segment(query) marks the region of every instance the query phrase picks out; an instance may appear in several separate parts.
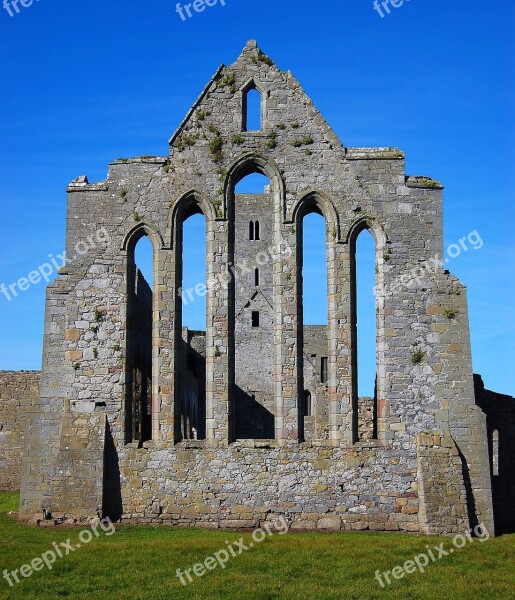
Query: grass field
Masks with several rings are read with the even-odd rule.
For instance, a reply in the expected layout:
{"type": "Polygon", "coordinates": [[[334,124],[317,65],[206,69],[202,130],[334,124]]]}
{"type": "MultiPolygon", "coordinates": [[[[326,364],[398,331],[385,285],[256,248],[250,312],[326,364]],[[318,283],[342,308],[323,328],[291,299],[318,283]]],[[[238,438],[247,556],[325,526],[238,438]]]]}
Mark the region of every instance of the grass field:
{"type": "MultiPolygon", "coordinates": [[[[21,582],[10,588],[5,578],[0,578],[0,598],[51,600],[66,597],[76,599],[131,600],[216,599],[275,600],[304,599],[308,600],[421,599],[515,599],[515,536],[506,536],[482,542],[477,540],[429,565],[423,573],[407,574],[383,589],[374,577],[375,572],[391,570],[442,542],[447,550],[452,546],[452,540],[396,534],[365,532],[334,534],[276,534],[229,559],[224,570],[218,565],[199,578],[192,573],[193,582],[184,587],[176,576],[177,569],[184,571],[226,547],[226,540],[232,543],[237,554],[241,533],[158,527],[119,526],[111,536],[106,525],[106,533],[99,528],[99,536],[55,562],[51,571],[44,567],[26,578],[19,576],[21,582]]],[[[21,525],[5,513],[17,510],[18,495],[0,492],[0,572],[11,572],[54,548],[53,543],[61,544],[67,540],[74,546],[80,543],[81,528],[31,528],[21,525]]],[[[243,535],[245,546],[254,541],[250,533],[243,535]]],[[[65,555],[66,545],[60,547],[65,555]]]]}

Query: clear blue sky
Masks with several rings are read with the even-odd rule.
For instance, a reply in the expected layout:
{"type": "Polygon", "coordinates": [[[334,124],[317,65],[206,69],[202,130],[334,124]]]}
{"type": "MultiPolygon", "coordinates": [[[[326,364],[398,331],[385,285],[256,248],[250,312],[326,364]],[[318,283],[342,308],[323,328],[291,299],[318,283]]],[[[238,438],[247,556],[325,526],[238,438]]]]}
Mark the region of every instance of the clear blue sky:
{"type": "MultiPolygon", "coordinates": [[[[107,163],[114,158],[167,153],[167,140],[220,63],[231,64],[248,39],[255,39],[281,68],[292,70],[346,146],[396,146],[407,152],[407,174],[434,176],[445,183],[445,238],[447,245],[478,229],[485,245],[479,250],[468,250],[448,266],[468,286],[475,372],[481,372],[489,388],[514,395],[514,290],[513,123],[513,2],[502,0],[494,3],[439,0],[411,0],[381,19],[370,0],[349,0],[327,3],[286,0],[228,0],[182,22],[172,0],[110,2],[94,0],[40,0],[12,17],[0,7],[0,197],[3,228],[0,240],[0,283],[12,283],[63,251],[67,183],[79,175],[87,175],[92,182],[106,177],[107,163]]],[[[0,369],[40,368],[45,287],[39,283],[9,302],[0,295],[0,369]]]]}

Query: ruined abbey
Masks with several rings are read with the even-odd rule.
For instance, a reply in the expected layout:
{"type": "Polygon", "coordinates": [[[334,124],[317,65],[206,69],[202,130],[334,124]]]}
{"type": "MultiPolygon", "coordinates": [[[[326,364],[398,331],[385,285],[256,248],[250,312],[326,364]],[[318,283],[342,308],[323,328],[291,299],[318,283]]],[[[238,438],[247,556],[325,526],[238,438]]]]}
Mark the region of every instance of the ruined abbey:
{"type": "Polygon", "coordinates": [[[513,529],[515,519],[509,508],[515,489],[510,471],[515,454],[515,399],[487,391],[472,371],[466,288],[446,270],[423,270],[415,282],[405,276],[443,253],[442,185],[433,178],[406,176],[404,153],[394,148],[348,148],[342,144],[290,72],[283,72],[251,40],[233,65],[220,67],[169,141],[169,154],[117,160],[110,164],[107,179],[96,184],[81,176],[68,186],[66,249],[71,260],[47,290],[42,373],[0,373],[0,397],[4,414],[0,439],[1,489],[21,489],[20,517],[27,521],[79,522],[103,516],[122,521],[221,528],[253,528],[282,514],[294,530],[372,529],[446,535],[462,533],[481,521],[490,532],[513,529]],[[376,377],[374,398],[357,396],[356,239],[365,229],[374,237],[376,261],[376,377]],[[310,326],[303,324],[303,219],[314,211],[326,222],[328,325],[310,326]],[[206,222],[206,331],[193,331],[183,326],[183,223],[198,213],[206,222]],[[145,235],[153,246],[153,286],[146,282],[135,262],[135,245],[145,235]],[[270,182],[263,195],[235,193],[237,184],[251,173],[264,174],[270,182]],[[259,129],[248,127],[248,97],[258,92],[261,104],[259,129]],[[82,242],[89,252],[75,252],[82,242]]]}

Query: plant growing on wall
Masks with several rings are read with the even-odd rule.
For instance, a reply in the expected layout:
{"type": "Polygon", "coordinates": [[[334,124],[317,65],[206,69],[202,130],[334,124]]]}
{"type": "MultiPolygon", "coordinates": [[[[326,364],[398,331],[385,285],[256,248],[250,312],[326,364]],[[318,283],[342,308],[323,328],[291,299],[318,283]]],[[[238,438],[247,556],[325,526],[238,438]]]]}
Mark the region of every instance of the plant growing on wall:
{"type": "Polygon", "coordinates": [[[421,363],[425,355],[421,350],[417,350],[419,351],[414,352],[411,357],[411,361],[413,365],[417,365],[421,363]]]}

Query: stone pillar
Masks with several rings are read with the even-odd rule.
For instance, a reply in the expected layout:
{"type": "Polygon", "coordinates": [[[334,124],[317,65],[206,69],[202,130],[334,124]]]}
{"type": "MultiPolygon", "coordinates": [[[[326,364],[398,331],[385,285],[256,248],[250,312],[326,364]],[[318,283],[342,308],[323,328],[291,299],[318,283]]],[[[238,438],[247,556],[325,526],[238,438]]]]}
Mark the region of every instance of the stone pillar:
{"type": "Polygon", "coordinates": [[[174,383],[175,345],[174,331],[176,319],[176,300],[177,294],[176,271],[176,252],[168,248],[155,252],[153,315],[152,376],[152,436],[154,441],[163,441],[172,442],[177,441],[175,433],[176,408],[174,400],[175,387],[174,383]]]}
{"type": "Polygon", "coordinates": [[[283,230],[281,226],[281,215],[276,209],[274,240],[275,247],[281,245],[281,252],[275,256],[274,264],[275,329],[276,361],[275,375],[276,415],[275,423],[276,429],[276,439],[280,442],[297,441],[299,436],[299,386],[302,379],[302,357],[299,357],[299,339],[302,320],[299,314],[303,304],[299,301],[300,281],[298,247],[298,236],[302,235],[301,231],[296,232],[292,224],[283,230]]]}
{"type": "Polygon", "coordinates": [[[206,417],[206,436],[209,445],[220,446],[226,445],[233,441],[234,429],[234,407],[230,404],[233,396],[234,374],[234,283],[231,271],[234,253],[232,237],[229,230],[229,221],[218,218],[214,224],[208,224],[208,247],[207,266],[208,274],[206,352],[206,394],[207,398],[206,417]]]}
{"type": "Polygon", "coordinates": [[[350,279],[350,264],[348,246],[337,242],[329,231],[327,258],[328,268],[328,305],[329,309],[328,326],[329,368],[329,387],[328,391],[329,411],[329,439],[331,444],[338,445],[342,440],[347,444],[352,444],[352,408],[351,404],[352,384],[351,361],[351,324],[350,279]]]}
{"type": "Polygon", "coordinates": [[[441,323],[435,323],[432,328],[439,333],[439,351],[442,367],[440,395],[441,410],[437,415],[437,420],[443,429],[448,427],[459,450],[465,478],[465,485],[468,490],[468,503],[470,526],[482,522],[490,533],[494,535],[494,525],[486,417],[476,404],[474,389],[466,288],[454,276],[445,274],[438,276],[434,307],[429,307],[428,311],[444,314],[440,319],[441,323]]]}

